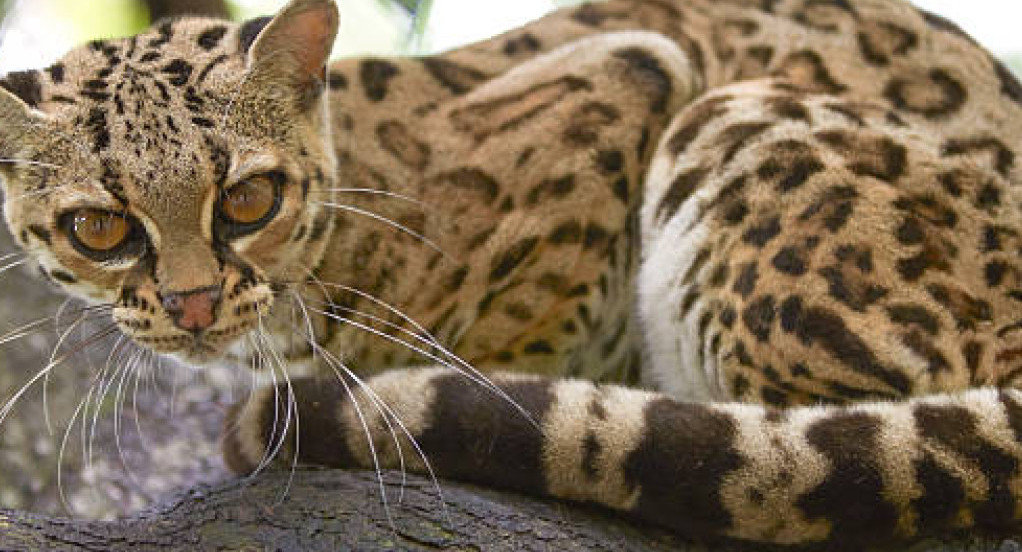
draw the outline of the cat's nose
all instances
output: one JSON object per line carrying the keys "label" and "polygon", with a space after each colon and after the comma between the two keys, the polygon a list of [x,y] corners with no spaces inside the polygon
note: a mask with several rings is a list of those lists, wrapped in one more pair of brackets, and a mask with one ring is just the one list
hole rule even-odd
{"label": "cat's nose", "polygon": [[163,306],[178,327],[184,330],[196,333],[205,330],[214,324],[216,320],[216,312],[221,296],[221,286],[211,286],[183,292],[164,294],[162,300]]}

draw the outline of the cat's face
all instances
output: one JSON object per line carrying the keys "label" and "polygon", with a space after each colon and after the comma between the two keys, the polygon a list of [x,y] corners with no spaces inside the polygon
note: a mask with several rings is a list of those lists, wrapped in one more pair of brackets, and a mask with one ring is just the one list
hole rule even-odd
{"label": "cat's face", "polygon": [[194,361],[212,358],[261,324],[261,318],[269,315],[276,293],[305,280],[322,255],[333,217],[321,203],[329,198],[335,171],[326,106],[322,92],[325,62],[337,28],[337,11],[330,0],[293,0],[276,18],[235,26],[212,20],[187,19],[161,25],[135,38],[95,43],[74,50],[48,70],[8,75],[0,92],[0,159],[5,194],[4,213],[10,230],[46,275],[73,294],[111,305],[113,318],[120,329],[138,343],[160,352],[177,353]]}

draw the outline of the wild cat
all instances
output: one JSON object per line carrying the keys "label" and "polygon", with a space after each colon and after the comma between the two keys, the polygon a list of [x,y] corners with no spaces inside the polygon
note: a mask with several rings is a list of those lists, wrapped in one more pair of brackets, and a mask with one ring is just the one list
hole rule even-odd
{"label": "wild cat", "polygon": [[[118,329],[140,346],[196,364],[224,360],[282,376],[235,408],[226,424],[225,459],[240,474],[277,460],[347,467],[397,467],[608,507],[691,536],[851,547],[965,530],[1002,531],[1015,527],[1019,516],[1022,403],[1017,387],[1022,323],[1017,145],[1022,142],[1022,87],[1004,67],[950,22],[895,0],[617,0],[568,8],[496,38],[438,56],[327,60],[340,21],[330,0],[292,0],[276,16],[237,24],[197,17],[166,21],[135,37],[85,44],[45,70],[9,74],[0,93],[0,151],[7,225],[42,271],[70,293],[109,310]],[[311,368],[317,376],[288,378],[294,366]]]}

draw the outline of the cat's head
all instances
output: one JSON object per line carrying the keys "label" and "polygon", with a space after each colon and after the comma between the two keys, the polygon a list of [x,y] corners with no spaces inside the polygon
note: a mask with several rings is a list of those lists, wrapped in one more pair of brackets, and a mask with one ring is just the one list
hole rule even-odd
{"label": "cat's head", "polygon": [[339,23],[333,0],[293,0],[275,17],[236,25],[210,19],[185,19],[163,22],[137,37],[92,43],[75,49],[47,70],[10,74],[0,82],[0,175],[3,181],[5,218],[13,235],[47,275],[72,294],[112,305],[113,318],[121,330],[143,346],[197,360],[213,357],[256,326],[272,305],[276,291],[306,278],[321,256],[333,219],[320,202],[333,186],[335,169],[324,90],[325,66]]}

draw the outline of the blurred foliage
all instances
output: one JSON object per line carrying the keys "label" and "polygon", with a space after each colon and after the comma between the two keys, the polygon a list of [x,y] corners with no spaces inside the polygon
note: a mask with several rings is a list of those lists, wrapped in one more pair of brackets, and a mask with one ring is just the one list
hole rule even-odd
{"label": "blurred foliage", "polygon": [[98,37],[115,37],[136,33],[149,25],[149,16],[143,4],[138,0],[52,0],[57,11],[70,21],[74,21],[80,36],[76,37],[80,41]]}

